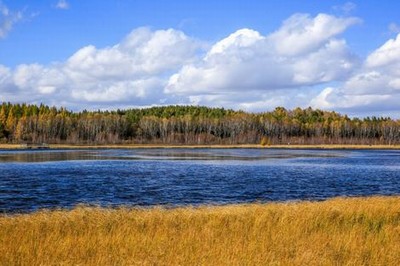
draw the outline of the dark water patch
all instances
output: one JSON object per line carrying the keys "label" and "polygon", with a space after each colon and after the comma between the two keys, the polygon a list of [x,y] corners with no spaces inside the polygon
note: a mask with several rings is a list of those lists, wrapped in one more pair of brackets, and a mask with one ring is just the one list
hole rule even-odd
{"label": "dark water patch", "polygon": [[319,200],[339,196],[400,195],[400,152],[392,151],[267,150],[238,149],[232,150],[147,150],[64,151],[0,152],[0,212],[27,212],[45,208],[71,208],[79,204],[95,204],[103,206],[115,206],[126,205],[131,206],[219,204],[295,200]]}

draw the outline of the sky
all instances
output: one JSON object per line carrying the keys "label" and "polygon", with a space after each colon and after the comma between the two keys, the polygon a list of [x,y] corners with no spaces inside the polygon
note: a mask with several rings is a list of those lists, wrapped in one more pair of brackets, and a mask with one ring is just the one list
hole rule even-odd
{"label": "sky", "polygon": [[287,108],[308,107],[337,111],[352,116],[389,116],[400,119],[400,2],[395,0],[381,1],[371,0],[355,1],[245,0],[228,1],[140,0],[44,0],[38,1],[0,0],[0,101],[61,106],[74,110],[121,109],[175,104],[220,107],[256,112],[268,111],[280,106]]}

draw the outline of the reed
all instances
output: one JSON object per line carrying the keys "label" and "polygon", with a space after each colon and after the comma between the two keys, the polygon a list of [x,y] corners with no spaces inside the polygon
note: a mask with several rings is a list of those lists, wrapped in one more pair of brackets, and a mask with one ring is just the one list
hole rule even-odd
{"label": "reed", "polygon": [[370,198],[338,198],[320,202],[305,202],[191,207],[167,209],[158,207],[147,209],[77,207],[72,210],[41,211],[29,214],[7,215],[0,215],[0,265],[397,265],[400,260],[400,197],[372,197]]}

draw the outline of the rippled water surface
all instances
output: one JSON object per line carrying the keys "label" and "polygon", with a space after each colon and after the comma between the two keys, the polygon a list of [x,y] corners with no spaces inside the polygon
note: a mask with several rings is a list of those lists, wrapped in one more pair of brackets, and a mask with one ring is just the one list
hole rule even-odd
{"label": "rippled water surface", "polygon": [[364,151],[346,150],[285,150],[263,149],[139,149],[135,150],[69,150],[35,151],[0,151],[0,212],[25,212],[45,208],[72,207],[80,203],[107,206],[130,205],[128,206],[217,204],[311,199],[318,200],[336,196],[375,195],[387,195],[400,194],[400,151],[390,151],[368,150]]}

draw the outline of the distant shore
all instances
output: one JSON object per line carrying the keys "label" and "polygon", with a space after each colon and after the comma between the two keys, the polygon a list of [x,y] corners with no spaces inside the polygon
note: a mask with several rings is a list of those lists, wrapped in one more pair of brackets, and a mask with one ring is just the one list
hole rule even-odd
{"label": "distant shore", "polygon": [[[400,145],[358,145],[336,144],[299,145],[295,144],[281,145],[273,145],[247,144],[221,145],[198,145],[154,144],[110,144],[88,145],[59,144],[58,144],[46,144],[45,149],[186,149],[238,149],[242,148],[249,149],[357,149],[363,150],[368,149],[400,150]],[[27,145],[17,144],[0,144],[0,149],[6,150],[21,149],[27,149]],[[35,147],[31,149],[36,149]]]}

